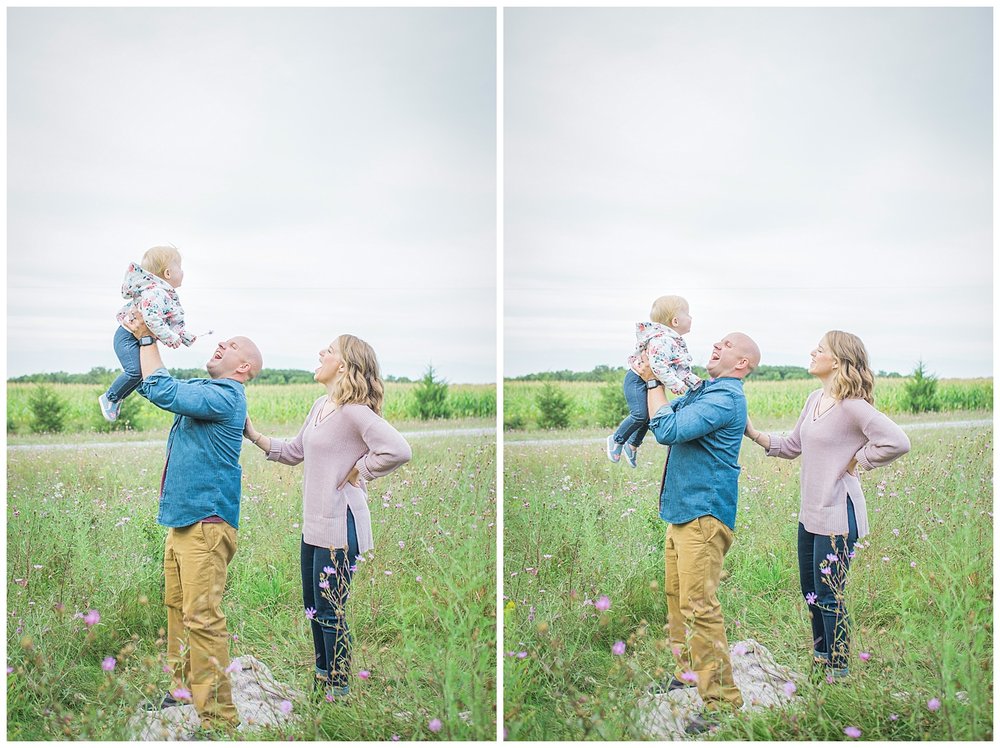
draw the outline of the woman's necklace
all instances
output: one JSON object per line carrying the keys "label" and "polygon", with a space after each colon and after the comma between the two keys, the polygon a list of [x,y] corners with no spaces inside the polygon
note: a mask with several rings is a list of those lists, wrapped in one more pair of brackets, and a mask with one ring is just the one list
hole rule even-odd
{"label": "woman's necklace", "polygon": [[818,417],[826,413],[836,405],[837,399],[824,393],[823,393],[817,406],[816,415]]}

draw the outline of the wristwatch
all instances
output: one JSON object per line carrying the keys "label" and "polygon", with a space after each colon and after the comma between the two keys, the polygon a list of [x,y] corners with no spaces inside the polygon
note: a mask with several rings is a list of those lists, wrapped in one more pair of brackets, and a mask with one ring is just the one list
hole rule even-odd
{"label": "wristwatch", "polygon": [[662,383],[656,379],[646,380],[646,390],[652,390],[662,385]]}
{"label": "wristwatch", "polygon": [[147,335],[142,337],[138,339],[139,346],[148,346],[153,344],[156,340],[151,336]]}

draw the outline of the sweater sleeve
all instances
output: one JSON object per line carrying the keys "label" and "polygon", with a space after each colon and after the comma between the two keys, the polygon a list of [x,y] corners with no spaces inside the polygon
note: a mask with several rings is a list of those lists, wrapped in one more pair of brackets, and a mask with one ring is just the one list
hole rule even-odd
{"label": "sweater sleeve", "polygon": [[304,453],[303,438],[306,428],[313,418],[316,405],[313,405],[297,435],[292,440],[283,440],[271,437],[270,449],[265,459],[288,465],[298,465],[304,460]]}
{"label": "sweater sleeve", "polygon": [[869,471],[886,465],[910,451],[910,441],[901,428],[885,415],[873,408],[871,414],[862,427],[862,431],[868,441],[858,451],[855,456],[858,465],[864,470]]}
{"label": "sweater sleeve", "polygon": [[386,475],[411,459],[412,451],[407,441],[399,432],[381,417],[375,416],[362,431],[362,438],[369,450],[359,458],[355,465],[362,477],[367,481]]}
{"label": "sweater sleeve", "polygon": [[794,459],[800,456],[802,450],[800,430],[803,422],[813,403],[812,394],[807,400],[792,432],[787,437],[769,433],[770,444],[766,452],[767,457],[780,457],[786,459]]}

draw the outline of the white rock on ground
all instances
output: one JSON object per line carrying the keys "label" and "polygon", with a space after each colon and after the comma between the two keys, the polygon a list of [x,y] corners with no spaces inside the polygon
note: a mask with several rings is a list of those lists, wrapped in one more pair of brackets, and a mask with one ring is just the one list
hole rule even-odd
{"label": "white rock on ground", "polygon": [[[766,647],[752,638],[731,644],[730,653],[735,684],[740,689],[744,702],[744,709],[751,710],[784,705],[795,699],[795,695],[787,695],[785,689],[788,682],[794,683],[804,678],[801,674],[779,665]],[[639,725],[647,737],[665,740],[690,740],[693,736],[685,736],[684,727],[694,714],[700,712],[704,704],[695,688],[684,688],[664,694],[648,695],[639,700],[637,719]]]}
{"label": "white rock on ground", "polygon": [[[281,705],[283,701],[295,702],[303,697],[302,693],[276,680],[266,665],[252,656],[245,655],[233,659],[232,663],[240,667],[230,675],[234,702],[241,720],[240,731],[244,732],[258,727],[279,725],[295,718],[294,709],[289,713],[282,712]],[[187,704],[155,712],[138,711],[129,722],[134,741],[187,740],[201,723],[193,705]]]}

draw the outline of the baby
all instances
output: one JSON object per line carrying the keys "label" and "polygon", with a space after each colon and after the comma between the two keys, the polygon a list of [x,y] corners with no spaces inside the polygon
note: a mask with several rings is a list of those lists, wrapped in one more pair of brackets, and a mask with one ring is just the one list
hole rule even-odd
{"label": "baby", "polygon": [[[121,323],[138,312],[153,336],[172,348],[192,345],[197,338],[184,328],[184,313],[176,290],[182,283],[181,255],[174,246],[156,246],[147,251],[142,259],[141,265],[129,264],[122,286],[122,296],[130,301],[117,313],[117,320]],[[114,421],[118,418],[122,402],[142,381],[139,353],[139,342],[130,331],[120,325],[114,337],[114,349],[124,371],[98,400],[105,420]]]}
{"label": "baby", "polygon": [[[637,344],[634,353],[628,358],[629,368],[624,380],[624,394],[630,411],[615,432],[607,438],[607,456],[613,462],[619,462],[623,451],[631,468],[637,467],[637,451],[648,429],[647,390],[661,383],[678,396],[701,385],[702,380],[691,371],[692,358],[682,337],[690,331],[692,322],[687,301],[680,296],[668,295],[657,298],[650,312],[651,322],[636,322]],[[635,371],[645,350],[650,366],[657,379],[646,384]]]}

